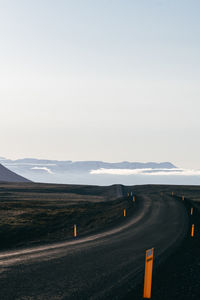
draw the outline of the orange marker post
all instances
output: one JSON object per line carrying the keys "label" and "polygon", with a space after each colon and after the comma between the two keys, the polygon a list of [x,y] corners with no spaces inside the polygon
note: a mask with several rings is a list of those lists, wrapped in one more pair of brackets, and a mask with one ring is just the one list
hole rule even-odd
{"label": "orange marker post", "polygon": [[135,202],[135,196],[133,196],[133,202]]}
{"label": "orange marker post", "polygon": [[183,202],[185,198],[183,195],[182,198]]}
{"label": "orange marker post", "polygon": [[74,237],[77,237],[77,227],[75,223],[74,226]]}
{"label": "orange marker post", "polygon": [[132,191],[131,193],[131,198],[132,196]]}
{"label": "orange marker post", "polygon": [[191,235],[191,237],[194,237],[194,224],[192,224]]}
{"label": "orange marker post", "polygon": [[193,206],[191,209],[191,215],[193,215]]}
{"label": "orange marker post", "polygon": [[145,268],[144,285],[144,291],[143,298],[150,299],[151,297],[151,292],[152,280],[153,262],[154,248],[153,248],[146,251]]}
{"label": "orange marker post", "polygon": [[126,217],[126,209],[124,209],[124,217]]}

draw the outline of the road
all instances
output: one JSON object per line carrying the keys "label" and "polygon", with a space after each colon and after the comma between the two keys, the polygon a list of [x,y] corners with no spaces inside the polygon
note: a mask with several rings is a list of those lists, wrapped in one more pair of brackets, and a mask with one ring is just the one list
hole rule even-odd
{"label": "road", "polygon": [[140,204],[135,214],[128,217],[126,222],[108,231],[66,242],[48,245],[32,248],[0,253],[0,299],[40,300],[63,299],[126,299],[126,294],[143,278],[145,250],[154,247],[155,249],[155,262],[160,260],[167,252],[178,244],[184,236],[187,230],[187,215],[183,204],[169,196],[164,197],[143,195],[139,200]]}

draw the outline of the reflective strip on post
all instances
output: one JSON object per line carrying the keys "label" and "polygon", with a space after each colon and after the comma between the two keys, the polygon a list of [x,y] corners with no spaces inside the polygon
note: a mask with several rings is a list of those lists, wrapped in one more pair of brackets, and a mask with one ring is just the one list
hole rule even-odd
{"label": "reflective strip on post", "polygon": [[124,209],[124,218],[126,215],[126,209]]}
{"label": "reflective strip on post", "polygon": [[150,299],[151,297],[151,292],[152,280],[153,262],[154,248],[153,248],[146,251],[145,266],[144,286],[144,291],[143,298]]}
{"label": "reflective strip on post", "polygon": [[74,237],[77,237],[77,227],[75,223],[74,226]]}
{"label": "reflective strip on post", "polygon": [[182,198],[183,202],[185,198],[183,195]]}
{"label": "reflective strip on post", "polygon": [[192,224],[191,235],[191,237],[194,237],[194,224]]}
{"label": "reflective strip on post", "polygon": [[191,215],[193,215],[193,206],[191,209]]}

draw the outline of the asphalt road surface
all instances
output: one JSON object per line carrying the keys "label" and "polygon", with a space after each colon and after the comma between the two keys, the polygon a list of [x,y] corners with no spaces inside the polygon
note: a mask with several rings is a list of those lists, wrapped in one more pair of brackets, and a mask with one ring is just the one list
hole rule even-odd
{"label": "asphalt road surface", "polygon": [[48,245],[32,248],[0,253],[0,299],[24,299],[44,300],[59,299],[126,299],[126,294],[135,288],[137,283],[143,279],[144,269],[145,250],[154,247],[155,249],[155,262],[161,261],[168,252],[172,250],[183,238],[187,230],[187,216],[185,208],[182,203],[168,196],[162,197],[158,195],[153,197],[143,195],[139,198],[140,204],[135,213],[131,216],[127,217],[125,222],[108,231],[94,235],[61,243]]}

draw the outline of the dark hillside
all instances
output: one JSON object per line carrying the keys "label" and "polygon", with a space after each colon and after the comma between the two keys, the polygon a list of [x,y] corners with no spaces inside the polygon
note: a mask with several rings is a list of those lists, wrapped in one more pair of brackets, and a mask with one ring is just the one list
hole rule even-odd
{"label": "dark hillside", "polygon": [[0,182],[28,182],[30,181],[25,178],[11,171],[2,165],[0,163]]}

